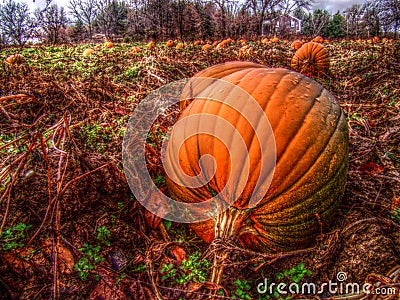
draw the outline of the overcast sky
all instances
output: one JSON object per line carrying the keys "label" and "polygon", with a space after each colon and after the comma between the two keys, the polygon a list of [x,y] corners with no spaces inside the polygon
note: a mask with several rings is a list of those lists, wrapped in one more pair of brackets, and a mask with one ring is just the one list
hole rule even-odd
{"label": "overcast sky", "polygon": [[[338,10],[342,11],[354,4],[358,3],[359,4],[363,3],[367,0],[314,0],[313,10],[314,9],[318,9],[316,8],[325,9],[332,13],[336,13]],[[36,7],[43,6],[45,2],[45,0],[35,0],[35,2],[32,1],[34,0],[25,0],[33,11]],[[53,0],[53,3],[55,3],[61,6],[67,7],[69,1],[67,0]]]}
{"label": "overcast sky", "polygon": [[313,10],[318,8],[321,9],[325,9],[332,13],[336,13],[338,10],[342,12],[347,8],[354,4],[361,4],[367,1],[365,0],[314,0]]}

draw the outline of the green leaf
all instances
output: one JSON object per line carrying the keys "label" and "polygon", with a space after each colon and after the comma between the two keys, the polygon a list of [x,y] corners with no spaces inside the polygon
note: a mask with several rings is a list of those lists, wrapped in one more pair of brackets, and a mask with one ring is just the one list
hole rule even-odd
{"label": "green leaf", "polygon": [[241,297],[243,295],[243,291],[241,289],[237,289],[235,293],[237,296]]}
{"label": "green leaf", "polygon": [[303,263],[299,263],[296,267],[296,269],[300,270],[304,270],[305,269],[305,265]]}
{"label": "green leaf", "polygon": [[163,222],[162,220],[164,226],[166,230],[169,230],[170,229],[172,225],[172,221],[164,219],[163,218]]}
{"label": "green leaf", "polygon": [[234,284],[239,287],[241,286],[241,280],[238,279],[234,281]]}
{"label": "green leaf", "polygon": [[294,283],[299,283],[301,280],[303,276],[301,275],[295,275],[297,276],[293,276],[292,279]]}

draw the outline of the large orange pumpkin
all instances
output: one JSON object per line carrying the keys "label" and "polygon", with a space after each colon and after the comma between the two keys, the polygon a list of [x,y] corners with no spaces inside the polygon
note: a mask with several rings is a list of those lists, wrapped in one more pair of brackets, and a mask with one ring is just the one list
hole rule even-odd
{"label": "large orange pumpkin", "polygon": [[[205,99],[194,99],[182,112],[180,120],[199,114],[213,115],[228,121],[241,135],[246,144],[250,163],[249,176],[238,199],[230,208],[215,219],[189,224],[199,237],[209,243],[216,238],[227,238],[235,235],[244,247],[265,252],[287,251],[307,247],[315,241],[315,237],[328,225],[334,216],[334,211],[344,191],[348,161],[348,131],[345,117],[340,107],[332,95],[319,84],[310,78],[296,72],[281,68],[273,69],[257,64],[248,62],[230,62],[205,69],[194,76],[220,79],[239,87],[251,95],[260,106],[270,122],[276,145],[276,166],[271,184],[266,194],[256,206],[250,207],[248,202],[258,178],[260,155],[260,144],[266,143],[266,139],[257,142],[254,131],[240,112],[223,103],[208,99],[224,96],[243,102],[243,107],[248,107],[250,99],[226,88],[218,80],[204,86]],[[187,188],[167,178],[167,184],[172,197],[178,201],[190,203],[202,202],[220,193],[231,175],[237,177],[240,182],[242,174],[228,174],[232,163],[242,165],[242,161],[231,162],[229,149],[217,138],[207,134],[198,134],[187,138],[180,148],[176,141],[176,136],[185,136],[186,128],[200,126],[202,122],[209,122],[209,118],[201,118],[193,124],[188,121],[184,127],[175,126],[170,137],[166,151],[166,167],[173,170],[181,167],[186,175],[193,176],[200,174],[199,159],[204,155],[211,155],[215,160],[217,167],[214,177],[205,186],[194,188]],[[178,161],[167,159],[179,148]],[[207,123],[211,131],[216,130],[215,125]],[[232,151],[238,151],[236,145],[230,145]],[[236,194],[233,190],[227,193]]]}
{"label": "large orange pumpkin", "polygon": [[318,43],[310,42],[306,43],[297,50],[292,59],[291,63],[291,67],[295,70],[304,74],[312,76],[315,75],[319,76],[327,72],[329,68],[330,62],[329,55],[327,51],[323,45]]}

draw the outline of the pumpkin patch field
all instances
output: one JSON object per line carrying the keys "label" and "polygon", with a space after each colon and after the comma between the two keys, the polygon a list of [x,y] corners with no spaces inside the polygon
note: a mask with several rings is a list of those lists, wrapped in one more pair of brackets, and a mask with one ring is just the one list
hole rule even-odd
{"label": "pumpkin patch field", "polygon": [[[355,40],[322,41],[311,38],[293,41],[270,38],[259,41],[234,40],[208,41],[179,41],[91,44],[51,46],[32,45],[21,48],[2,48],[0,54],[0,299],[340,299],[400,299],[400,42],[388,40],[371,41]],[[155,186],[164,194],[185,203],[198,203],[218,195],[227,183],[225,170],[231,170],[243,188],[234,204],[229,202],[237,187],[220,197],[230,205],[229,209],[207,221],[187,224],[164,219],[146,209],[131,190],[123,160],[123,140],[129,130],[129,121],[140,103],[156,90],[179,80],[200,77],[208,78],[212,84],[202,86],[201,91],[210,96],[225,89],[224,82],[234,90],[225,97],[240,100],[240,93],[247,93],[255,99],[268,117],[276,146],[276,168],[265,197],[254,207],[250,207],[249,198],[256,185],[261,166],[253,149],[262,150],[262,143],[253,148],[254,133],[248,130],[248,122],[235,111],[217,102],[203,102],[195,97],[172,106],[157,117],[146,136],[144,148],[147,169]],[[238,166],[229,162],[228,143],[239,149],[233,136],[226,142],[206,136],[192,137],[190,129],[205,127],[217,130],[221,123],[199,122],[179,129],[180,120],[203,113],[226,119],[241,135],[249,151],[248,166],[244,157]],[[191,189],[173,183],[166,173],[180,165],[188,175],[196,176],[202,172],[199,161],[202,155],[210,155],[223,166],[209,185]],[[168,144],[165,153],[180,149],[178,160],[162,161],[163,142]],[[148,193],[148,199],[155,207],[164,201],[155,193]],[[189,142],[183,152],[175,138],[186,135]],[[260,134],[268,145],[268,128],[261,127]],[[242,173],[248,168],[251,175],[249,181],[242,183]],[[232,155],[242,155],[238,149]]]}

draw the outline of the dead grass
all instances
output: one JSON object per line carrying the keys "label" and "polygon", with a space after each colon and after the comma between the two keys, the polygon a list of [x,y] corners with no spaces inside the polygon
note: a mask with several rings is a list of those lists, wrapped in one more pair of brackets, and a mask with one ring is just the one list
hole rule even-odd
{"label": "dead grass", "polygon": [[[265,278],[273,278],[276,272],[289,269],[301,261],[314,272],[311,279],[319,283],[335,279],[337,271],[345,271],[351,280],[361,283],[375,274],[383,277],[373,279],[387,285],[400,283],[400,276],[394,267],[400,264],[400,238],[399,233],[400,213],[397,218],[395,208],[400,207],[399,193],[400,143],[400,42],[377,44],[338,42],[327,45],[332,61],[329,73],[316,79],[335,95],[347,115],[350,129],[350,166],[347,187],[336,226],[320,238],[314,248],[290,254],[270,255],[246,251],[236,244],[218,245],[230,253],[221,287],[207,283],[187,282],[181,285],[163,279],[162,266],[172,264],[177,269],[183,257],[176,256],[176,247],[189,254],[197,250],[207,258],[211,249],[182,224],[160,223],[156,230],[147,225],[145,211],[132,197],[122,171],[121,152],[123,130],[138,102],[151,92],[169,82],[189,77],[201,69],[222,62],[234,60],[249,60],[271,67],[289,67],[293,53],[288,42],[274,44],[250,43],[251,51],[239,52],[241,45],[233,44],[226,48],[204,52],[200,48],[188,47],[178,50],[159,45],[154,49],[134,54],[128,52],[132,45],[118,45],[114,48],[101,50],[88,57],[81,57],[86,46],[34,47],[20,50],[6,49],[0,55],[1,62],[10,54],[20,51],[27,63],[10,66],[0,62],[0,192],[1,232],[21,223],[33,225],[21,241],[23,248],[0,252],[0,294],[22,299],[45,299],[51,297],[65,299],[180,299],[205,299],[214,291],[222,289],[225,294],[221,299],[233,296],[237,287],[232,283],[237,279],[247,279],[252,285],[251,294],[257,299],[256,285]],[[97,254],[102,260],[88,274],[88,280],[82,280],[74,266],[87,255],[80,250],[86,244],[101,246]],[[109,245],[102,244],[95,236],[102,225],[110,230]],[[162,168],[155,162],[150,170],[155,178]],[[2,246],[9,242],[2,235]],[[148,153],[158,153],[150,147]]]}

